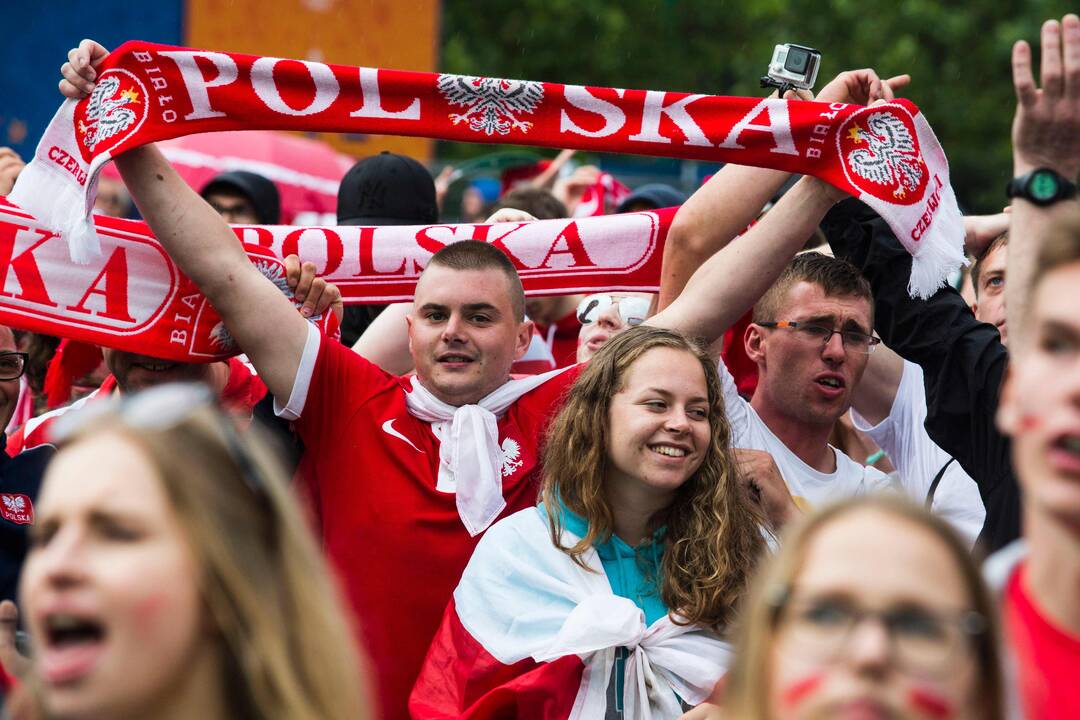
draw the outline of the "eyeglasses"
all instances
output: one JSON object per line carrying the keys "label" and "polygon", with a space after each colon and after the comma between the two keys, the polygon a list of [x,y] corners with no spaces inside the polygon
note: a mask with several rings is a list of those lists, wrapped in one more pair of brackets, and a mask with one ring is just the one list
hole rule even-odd
{"label": "eyeglasses", "polygon": [[988,626],[984,617],[974,611],[933,609],[914,604],[902,604],[881,611],[863,608],[844,598],[819,597],[786,601],[777,608],[776,620],[788,634],[792,645],[801,655],[826,663],[836,662],[849,647],[856,628],[868,621],[874,621],[884,628],[890,641],[893,659],[902,669],[918,672],[933,672],[941,670],[967,646],[972,638],[986,633]]}
{"label": "eyeglasses", "polygon": [[607,294],[594,294],[586,297],[579,303],[576,314],[579,321],[584,325],[596,322],[601,314],[608,310],[612,305],[616,305],[622,320],[627,326],[639,325],[647,318],[651,300],[637,297],[617,297]]}
{"label": "eyeglasses", "polygon": [[270,503],[267,491],[268,483],[232,421],[219,410],[216,397],[209,387],[200,383],[167,383],[131,394],[117,395],[107,401],[99,401],[59,416],[53,428],[53,436],[57,442],[61,442],[109,416],[114,416],[129,428],[165,431],[180,424],[202,409],[210,408],[224,439],[226,451],[236,465],[244,482],[256,497],[265,503]]}
{"label": "eyeglasses", "polygon": [[817,324],[792,321],[755,323],[762,327],[774,329],[789,329],[794,331],[795,336],[809,343],[819,344],[823,347],[828,344],[834,334],[840,334],[843,346],[847,350],[867,354],[871,353],[880,342],[880,338],[859,331],[849,330],[837,330]]}
{"label": "eyeglasses", "polygon": [[0,353],[0,381],[12,380],[20,378],[24,374],[26,365],[28,358],[28,353],[11,351],[4,351]]}

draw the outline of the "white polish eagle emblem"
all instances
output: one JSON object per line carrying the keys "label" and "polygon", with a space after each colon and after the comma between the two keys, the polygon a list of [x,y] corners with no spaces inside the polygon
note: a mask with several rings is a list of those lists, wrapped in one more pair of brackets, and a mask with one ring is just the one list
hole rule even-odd
{"label": "white polish eagle emblem", "polygon": [[888,111],[871,114],[864,128],[856,125],[847,132],[850,140],[857,144],[866,143],[865,147],[859,147],[849,152],[846,159],[849,167],[856,175],[876,184],[894,188],[893,197],[901,198],[917,190],[923,178],[924,170],[913,136],[901,118]]}
{"label": "white polish eagle emblem", "polygon": [[451,113],[449,117],[454,125],[467,121],[470,129],[490,136],[494,134],[507,135],[515,128],[525,134],[532,127],[532,123],[522,120],[519,116],[533,113],[544,97],[543,85],[539,82],[444,74],[440,74],[436,85],[448,104],[465,108],[462,113]]}
{"label": "white polish eagle emblem", "polygon": [[78,129],[87,148],[92,152],[97,144],[128,129],[138,119],[135,111],[126,105],[142,102],[135,88],[128,88],[115,97],[120,89],[120,79],[113,74],[103,78],[96,86],[88,100],[85,119],[78,122]]}

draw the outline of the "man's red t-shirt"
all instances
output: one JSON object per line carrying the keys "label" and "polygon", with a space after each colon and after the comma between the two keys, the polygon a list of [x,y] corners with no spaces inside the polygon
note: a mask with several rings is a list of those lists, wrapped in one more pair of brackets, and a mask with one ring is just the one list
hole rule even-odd
{"label": "man's red t-shirt", "polygon": [[[437,488],[440,443],[430,424],[411,416],[405,398],[410,381],[387,373],[344,346],[311,333],[288,405],[279,414],[288,417],[300,415],[295,424],[306,449],[300,473],[313,504],[328,556],[340,575],[358,627],[358,636],[375,678],[382,718],[407,718],[408,696],[455,587],[480,536],[470,538],[457,512],[455,494]],[[562,396],[580,371],[573,367],[521,397],[498,421],[499,441],[503,451],[503,493],[507,504],[501,518],[538,502],[538,446]]]}
{"label": "man's red t-shirt", "polygon": [[1004,597],[1005,632],[1013,655],[1013,666],[1016,670],[1024,717],[1030,720],[1075,720],[1080,717],[1080,684],[1077,680],[1080,672],[1080,637],[1071,635],[1053,624],[1035,604],[1026,585],[1026,567],[1022,564],[1011,574]]}

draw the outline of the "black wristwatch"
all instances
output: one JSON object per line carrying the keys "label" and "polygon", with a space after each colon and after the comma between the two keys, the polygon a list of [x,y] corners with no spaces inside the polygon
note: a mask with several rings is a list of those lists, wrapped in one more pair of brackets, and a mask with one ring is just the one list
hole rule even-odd
{"label": "black wristwatch", "polygon": [[1009,198],[1020,197],[1040,206],[1048,206],[1060,200],[1074,198],[1077,194],[1077,186],[1072,182],[1051,169],[1043,167],[1034,170],[1024,175],[1012,179],[1006,189],[1006,193]]}

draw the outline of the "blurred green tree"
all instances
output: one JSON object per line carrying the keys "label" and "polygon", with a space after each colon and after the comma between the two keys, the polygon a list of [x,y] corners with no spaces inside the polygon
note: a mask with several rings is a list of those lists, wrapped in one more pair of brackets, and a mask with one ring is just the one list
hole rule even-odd
{"label": "blurred green tree", "polygon": [[[914,80],[902,95],[915,101],[927,116],[949,155],[954,188],[965,211],[996,212],[1005,204],[1004,187],[1012,171],[1009,134],[1015,103],[1011,82],[1010,52],[1014,40],[1026,38],[1038,52],[1038,33],[1042,20],[1076,10],[1063,0],[970,0],[964,3],[935,0],[754,0],[748,3],[717,0],[463,0],[443,0],[441,71],[604,86],[688,91],[734,95],[761,95],[758,83],[776,43],[794,42],[819,48],[824,54],[818,87],[842,70],[870,66],[884,77],[909,72]],[[449,156],[469,156],[486,149],[461,145],[444,149]]]}

